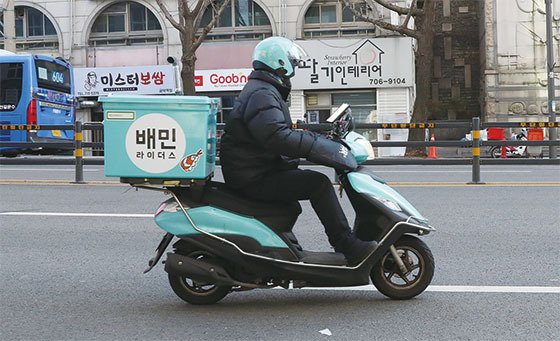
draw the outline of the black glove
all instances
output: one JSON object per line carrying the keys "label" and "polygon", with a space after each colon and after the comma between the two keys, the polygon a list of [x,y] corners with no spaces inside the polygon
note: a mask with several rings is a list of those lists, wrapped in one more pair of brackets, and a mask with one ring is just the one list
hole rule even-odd
{"label": "black glove", "polygon": [[352,170],[357,168],[358,164],[354,156],[349,149],[342,144],[328,139],[323,136],[318,136],[317,140],[314,143],[306,159],[311,162],[343,170]]}

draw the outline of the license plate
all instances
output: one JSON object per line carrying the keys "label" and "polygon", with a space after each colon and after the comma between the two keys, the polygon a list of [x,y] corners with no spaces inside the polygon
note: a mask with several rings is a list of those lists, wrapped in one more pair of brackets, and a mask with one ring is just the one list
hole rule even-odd
{"label": "license plate", "polygon": [[61,137],[61,133],[60,130],[52,130],[52,135],[56,137]]}

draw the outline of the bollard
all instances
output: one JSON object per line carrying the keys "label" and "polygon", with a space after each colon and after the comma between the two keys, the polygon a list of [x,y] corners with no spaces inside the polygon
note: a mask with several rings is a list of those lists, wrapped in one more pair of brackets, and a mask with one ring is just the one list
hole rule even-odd
{"label": "bollard", "polygon": [[82,125],[81,121],[76,121],[74,130],[75,134],[75,183],[85,183],[83,176],[83,155],[82,142],[83,140]]}
{"label": "bollard", "polygon": [[473,130],[472,133],[472,139],[473,143],[472,150],[473,161],[472,172],[472,181],[467,184],[483,184],[485,183],[480,181],[480,117],[474,117],[472,123]]}
{"label": "bollard", "polygon": [[500,158],[503,159],[507,158],[507,148],[506,146],[502,146],[501,149],[501,154]]}

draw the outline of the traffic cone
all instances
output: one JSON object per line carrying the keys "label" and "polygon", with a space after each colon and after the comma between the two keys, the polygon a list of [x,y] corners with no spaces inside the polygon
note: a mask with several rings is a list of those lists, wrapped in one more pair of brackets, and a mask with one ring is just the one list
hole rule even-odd
{"label": "traffic cone", "polygon": [[[436,148],[435,146],[430,146],[429,149],[429,155],[425,158],[432,159],[438,159]],[[435,137],[432,133],[430,141],[434,141],[435,143]]]}

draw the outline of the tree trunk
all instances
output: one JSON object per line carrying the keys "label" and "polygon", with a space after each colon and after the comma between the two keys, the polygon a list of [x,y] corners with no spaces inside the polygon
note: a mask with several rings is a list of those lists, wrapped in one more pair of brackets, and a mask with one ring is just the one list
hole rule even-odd
{"label": "tree trunk", "polygon": [[[196,58],[196,52],[193,47],[195,40],[194,30],[190,29],[186,33],[181,35],[182,45],[182,56],[181,61],[182,63],[181,76],[183,87],[183,93],[187,96],[194,96],[196,91],[194,82]],[[192,15],[188,15],[184,18],[185,22],[185,26],[190,28],[194,27],[194,18]]]}
{"label": "tree trunk", "polygon": [[182,61],[182,65],[181,76],[183,87],[183,91],[184,95],[189,96],[194,96],[196,91],[194,81],[195,70],[196,56],[192,55],[194,56],[188,57],[183,55]]}
{"label": "tree trunk", "polygon": [[[426,122],[429,116],[428,105],[431,99],[431,84],[433,72],[434,40],[434,29],[433,24],[435,16],[435,2],[427,0],[424,5],[425,15],[419,20],[417,20],[417,30],[420,36],[417,40],[416,63],[416,95],[411,122]],[[409,141],[425,141],[425,131],[422,129],[411,129],[409,132]],[[406,156],[426,156],[426,147],[407,147],[406,152]]]}

